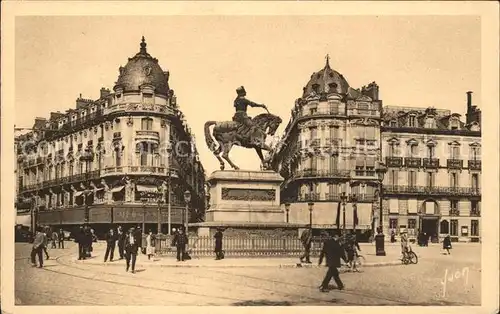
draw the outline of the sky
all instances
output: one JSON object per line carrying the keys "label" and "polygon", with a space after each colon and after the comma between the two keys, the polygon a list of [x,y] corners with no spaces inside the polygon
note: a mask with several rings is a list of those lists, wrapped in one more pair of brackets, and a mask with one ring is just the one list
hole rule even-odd
{"label": "sky", "polygon": [[[170,71],[170,87],[175,90],[180,107],[196,137],[201,160],[208,174],[218,169],[219,163],[205,145],[203,130],[204,123],[209,120],[223,121],[232,119],[235,88],[242,85],[246,87],[248,99],[266,104],[271,112],[282,117],[283,122],[277,133],[283,132],[290,117],[290,111],[313,72],[319,71],[325,64],[325,56],[329,54],[331,67],[344,75],[351,87],[358,88],[375,80],[380,87],[380,97],[385,105],[442,108],[465,115],[466,105],[466,91],[473,91],[473,103],[481,106],[481,39],[480,18],[471,16],[240,16],[199,16],[127,17],[123,16],[65,17],[16,17],[15,66],[15,123],[17,127],[32,127],[35,117],[49,117],[51,111],[64,111],[75,106],[75,100],[81,93],[84,98],[98,99],[101,86],[112,89],[118,77],[118,68],[125,65],[128,58],[138,53],[141,36],[145,36],[149,53],[158,60],[164,71]],[[232,160],[242,169],[259,170],[259,159],[254,150],[234,147],[230,154]],[[263,109],[250,109],[249,116],[261,113]]]}

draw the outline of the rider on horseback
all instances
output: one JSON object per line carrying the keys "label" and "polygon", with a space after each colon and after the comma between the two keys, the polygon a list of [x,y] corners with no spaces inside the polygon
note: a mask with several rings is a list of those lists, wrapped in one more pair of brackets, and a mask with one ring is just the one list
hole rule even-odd
{"label": "rider on horseback", "polygon": [[258,104],[251,101],[245,98],[246,94],[245,87],[241,86],[236,89],[237,95],[238,95],[234,101],[234,106],[236,110],[232,120],[241,124],[245,128],[242,130],[240,129],[243,134],[239,134],[245,137],[253,133],[254,127],[252,120],[247,114],[247,110],[248,106],[253,107],[258,107],[263,108],[267,110],[267,107],[263,104]]}

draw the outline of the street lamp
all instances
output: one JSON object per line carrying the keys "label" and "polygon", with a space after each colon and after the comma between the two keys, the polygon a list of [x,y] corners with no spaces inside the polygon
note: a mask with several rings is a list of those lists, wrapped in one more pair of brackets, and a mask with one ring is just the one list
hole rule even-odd
{"label": "street lamp", "polygon": [[286,219],[286,223],[290,222],[289,221],[289,216],[290,206],[291,204],[287,202],[288,203],[285,203]]}
{"label": "street lamp", "polygon": [[375,236],[376,244],[376,256],[384,256],[386,255],[384,247],[383,221],[382,212],[383,214],[383,182],[386,171],[387,173],[387,168],[384,163],[380,162],[379,161],[376,171],[379,181],[379,195],[380,199],[379,210],[379,225],[377,235]]}
{"label": "street lamp", "polygon": [[312,215],[314,204],[313,202],[309,202],[308,204],[309,214],[309,228],[312,229]]}
{"label": "street lamp", "polygon": [[189,190],[187,190],[184,192],[185,208],[185,213],[183,216],[184,223],[182,224],[185,224],[185,233],[187,236],[188,232],[188,218],[189,204],[191,200],[191,194]]}
{"label": "street lamp", "polygon": [[143,204],[143,214],[142,229],[143,233],[146,233],[145,226],[146,207],[146,204],[148,200],[147,198],[142,198],[141,200]]}
{"label": "street lamp", "polygon": [[163,200],[161,196],[160,196],[158,200],[158,220],[157,225],[158,223],[157,230],[157,234],[160,234],[161,232],[161,206],[163,202]]}
{"label": "street lamp", "polygon": [[345,192],[342,192],[341,196],[341,200],[343,208],[343,234],[345,234],[346,222],[346,205],[348,197]]}
{"label": "street lamp", "polygon": [[168,206],[168,219],[167,226],[168,230],[167,231],[168,235],[171,235],[171,189],[172,171],[170,165],[170,158],[172,150],[172,149],[171,145],[168,145],[167,150],[167,165],[168,175],[167,190],[168,188],[167,194],[168,200],[167,198]]}

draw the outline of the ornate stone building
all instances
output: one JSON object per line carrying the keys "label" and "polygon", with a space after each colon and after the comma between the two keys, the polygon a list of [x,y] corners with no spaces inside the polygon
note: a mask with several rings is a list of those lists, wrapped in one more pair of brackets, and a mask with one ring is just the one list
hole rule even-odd
{"label": "ornate stone building", "polygon": [[[302,97],[296,101],[283,136],[271,155],[273,168],[285,178],[281,188],[281,202],[289,204],[288,222],[302,224],[312,223],[314,229],[336,229],[337,212],[342,193],[346,193],[345,207],[346,229],[352,229],[354,218],[353,207],[357,208],[358,224],[356,229],[376,229],[380,220],[380,180],[375,170],[382,161],[387,167],[383,183],[382,220],[384,233],[388,235],[393,228],[398,236],[402,229],[408,230],[411,235],[416,235],[419,229],[431,235],[442,236],[448,233],[456,240],[479,240],[481,148],[481,111],[472,104],[471,92],[468,92],[466,122],[462,122],[459,115],[448,110],[395,107],[382,107],[382,101],[378,98],[379,88],[374,82],[360,89],[352,89],[343,76],[331,68],[327,60],[325,67],[312,75],[304,90]],[[340,227],[343,227],[343,205],[341,207]]]}
{"label": "ornate stone building", "polygon": [[20,204],[28,202],[38,211],[37,223],[49,225],[76,225],[87,221],[97,228],[106,228],[108,224],[142,224],[156,231],[157,223],[161,221],[162,231],[166,233],[168,221],[174,226],[181,224],[185,216],[183,212],[185,207],[183,195],[186,190],[190,190],[192,197],[189,213],[190,222],[202,217],[205,204],[205,174],[196,149],[194,138],[176,101],[176,97],[169,85],[169,72],[162,70],[157,60],[147,52],[146,43],[143,37],[139,52],[131,58],[125,66],[119,68],[119,75],[112,92],[102,87],[98,100],[84,99],[80,96],[76,101],[76,108],[62,112],[52,112],[49,119],[36,118],[31,132],[16,138],[17,148],[17,176],[19,189],[18,200]]}
{"label": "ornate stone building", "polygon": [[[374,82],[361,89],[352,89],[344,76],[331,68],[327,59],[325,67],[312,75],[304,89],[302,97],[297,99],[283,137],[272,155],[272,165],[285,179],[281,191],[281,201],[290,204],[289,215],[289,223],[309,223],[310,217],[308,203],[313,202],[311,223],[314,229],[331,229],[336,228],[337,211],[343,192],[347,197],[345,208],[345,229],[353,229],[354,215],[354,206],[357,210],[358,222],[356,228],[360,230],[368,230],[372,228],[373,218],[372,210],[377,199],[379,182],[375,172],[375,166],[380,160],[380,110],[382,103],[378,96],[378,87]],[[340,226],[344,226],[343,205],[341,209]]]}
{"label": "ornate stone building", "polygon": [[481,149],[480,112],[472,103],[472,92],[467,92],[467,111],[465,123],[460,120],[460,115],[449,110],[395,107],[385,107],[382,122],[382,141],[384,157],[388,170],[384,182],[384,225],[386,234],[393,228],[399,236],[401,229],[407,229],[410,235],[415,234],[420,230],[427,233],[434,241],[449,233],[453,240],[478,241],[480,236],[479,228],[481,205]]}

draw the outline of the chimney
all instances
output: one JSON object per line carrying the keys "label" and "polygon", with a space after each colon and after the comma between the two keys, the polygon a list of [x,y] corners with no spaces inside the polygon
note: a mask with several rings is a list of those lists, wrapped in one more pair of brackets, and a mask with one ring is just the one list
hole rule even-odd
{"label": "chimney", "polygon": [[472,93],[473,93],[472,91],[468,91],[467,94],[467,111],[470,112],[472,108]]}
{"label": "chimney", "polygon": [[100,98],[103,99],[107,97],[110,93],[110,90],[103,87],[103,88],[100,89]]}

